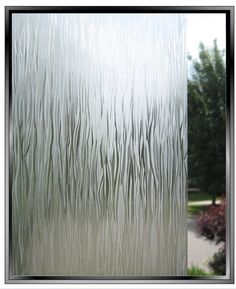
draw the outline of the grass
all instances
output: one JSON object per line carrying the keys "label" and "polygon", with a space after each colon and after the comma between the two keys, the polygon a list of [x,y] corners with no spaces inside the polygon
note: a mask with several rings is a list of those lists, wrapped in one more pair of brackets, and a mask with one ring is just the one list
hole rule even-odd
{"label": "grass", "polygon": [[188,275],[191,276],[199,276],[212,275],[212,273],[210,273],[201,268],[197,266],[190,266],[192,267],[188,268]]}
{"label": "grass", "polygon": [[[189,192],[188,195],[188,202],[208,201],[211,201],[211,195],[207,194],[208,193],[198,192]],[[199,214],[200,212],[204,210],[206,206],[204,205],[192,205],[188,204],[188,215],[191,216],[195,216]]]}
{"label": "grass", "polygon": [[[188,195],[188,202],[193,202],[206,201],[210,201],[212,200],[212,196],[209,194],[202,192],[189,192]],[[194,204],[192,204],[188,203],[188,215],[191,216],[195,216],[199,214],[202,211],[206,209],[208,205]],[[219,200],[221,198],[217,196],[216,199],[217,200]]]}
{"label": "grass", "polygon": [[197,215],[207,207],[203,205],[188,205],[188,215],[193,216]]}
{"label": "grass", "polygon": [[209,202],[212,198],[212,196],[206,193],[200,192],[192,192],[188,193],[188,199],[189,203],[191,200],[191,202],[196,201],[208,201],[209,199]]}

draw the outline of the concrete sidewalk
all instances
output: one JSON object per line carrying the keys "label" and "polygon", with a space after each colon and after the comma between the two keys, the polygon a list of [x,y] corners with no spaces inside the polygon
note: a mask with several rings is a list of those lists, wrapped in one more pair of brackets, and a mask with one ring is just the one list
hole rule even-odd
{"label": "concrete sidewalk", "polygon": [[[212,203],[212,201],[211,200],[207,200],[205,201],[190,201],[189,200],[188,205],[194,205],[199,206],[203,205],[201,206],[207,205],[205,206],[213,204]],[[221,202],[221,200],[216,200],[216,204],[220,204]]]}

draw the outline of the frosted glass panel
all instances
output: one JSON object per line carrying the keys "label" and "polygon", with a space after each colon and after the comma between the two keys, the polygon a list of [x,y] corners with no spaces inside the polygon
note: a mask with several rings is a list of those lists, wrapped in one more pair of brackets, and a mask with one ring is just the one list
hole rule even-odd
{"label": "frosted glass panel", "polygon": [[180,14],[41,14],[13,14],[12,65],[11,149],[12,193],[12,248],[11,264],[13,274],[23,275],[110,276],[161,276],[185,274],[187,249],[186,179],[187,169],[187,113],[185,35],[185,17]]}

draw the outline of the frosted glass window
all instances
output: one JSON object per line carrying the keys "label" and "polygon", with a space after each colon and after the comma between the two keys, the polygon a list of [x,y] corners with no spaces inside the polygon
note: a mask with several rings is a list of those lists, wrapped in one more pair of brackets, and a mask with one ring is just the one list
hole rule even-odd
{"label": "frosted glass window", "polygon": [[12,20],[12,97],[11,120],[12,240],[11,271],[15,275],[114,276],[164,276],[185,274],[187,263],[187,211],[186,194],[187,172],[187,88],[185,42],[185,16],[180,14],[14,14]]}

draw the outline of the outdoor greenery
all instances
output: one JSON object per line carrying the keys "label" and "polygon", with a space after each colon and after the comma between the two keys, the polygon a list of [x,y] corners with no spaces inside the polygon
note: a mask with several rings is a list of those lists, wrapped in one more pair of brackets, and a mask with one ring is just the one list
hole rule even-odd
{"label": "outdoor greenery", "polygon": [[192,267],[188,268],[188,275],[191,276],[199,276],[210,275],[212,274],[205,271],[205,270],[197,266],[190,266]]}
{"label": "outdoor greenery", "polygon": [[223,246],[219,252],[215,253],[211,259],[209,261],[209,267],[216,273],[214,274],[221,275],[225,275],[226,273],[226,257],[225,246]]}
{"label": "outdoor greenery", "polygon": [[207,239],[215,241],[216,244],[223,244],[218,253],[214,254],[212,259],[209,262],[209,266],[216,274],[221,275],[225,275],[226,269],[226,254],[225,250],[226,232],[226,218],[225,214],[226,208],[226,203],[224,198],[220,205],[211,206],[206,210],[200,213],[197,220],[197,228],[199,233]]}
{"label": "outdoor greenery", "polygon": [[[201,204],[202,203],[196,204],[195,202],[207,201],[211,201],[211,195],[209,194],[197,191],[195,192],[189,192],[188,195],[188,215],[191,216],[195,216],[199,214],[201,212],[208,208],[209,205]],[[217,197],[217,201],[218,200],[221,198]]]}
{"label": "outdoor greenery", "polygon": [[205,201],[210,201],[211,199],[211,195],[203,192],[189,192],[188,195],[188,202],[192,202]]}
{"label": "outdoor greenery", "polygon": [[200,212],[204,211],[207,206],[203,205],[193,205],[189,204],[188,207],[188,216],[195,216],[199,214]]}
{"label": "outdoor greenery", "polygon": [[[225,233],[225,217],[226,203],[224,198],[225,194],[225,167],[226,163],[225,156],[225,119],[226,95],[225,91],[226,83],[226,74],[224,52],[219,50],[215,40],[212,49],[208,49],[201,42],[200,47],[199,57],[196,61],[189,58],[192,64],[192,75],[188,81],[188,157],[189,183],[190,187],[200,189],[200,191],[189,192],[188,197],[188,215],[193,216],[197,216],[197,229],[199,233],[207,239],[213,241],[217,244],[222,244],[221,249],[208,260],[208,264],[210,271],[217,275],[225,275],[226,270]],[[208,275],[205,271],[198,267],[191,266],[188,270],[188,275]],[[212,200],[212,205],[194,202],[209,201]],[[222,199],[221,204],[216,206],[216,199]]]}
{"label": "outdoor greenery", "polygon": [[188,81],[188,137],[189,149],[188,153],[189,159],[188,166],[190,185],[194,186],[211,195],[213,204],[215,203],[216,195],[221,195],[225,193],[225,103],[225,78],[226,76],[224,54],[218,48],[216,40],[212,49],[208,49],[201,42],[200,46],[199,59],[195,60],[189,59],[192,63],[192,76]]}

